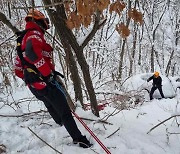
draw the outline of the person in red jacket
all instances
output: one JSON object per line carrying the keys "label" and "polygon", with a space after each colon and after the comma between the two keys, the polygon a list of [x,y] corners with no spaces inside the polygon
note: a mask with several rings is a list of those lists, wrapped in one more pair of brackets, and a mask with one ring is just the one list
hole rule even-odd
{"label": "person in red jacket", "polygon": [[22,54],[22,58],[18,55],[16,56],[15,65],[15,74],[19,77],[25,81],[31,91],[36,97],[38,99],[44,102],[45,106],[47,107],[48,111],[56,123],[60,125],[64,125],[66,129],[72,138],[74,143],[79,143],[79,147],[87,148],[93,145],[87,140],[86,136],[83,136],[77,126],[72,116],[71,111],[68,105],[62,86],[56,81],[55,76],[57,75],[61,75],[60,73],[55,71],[55,67],[52,63],[52,54],[53,48],[45,41],[44,36],[45,31],[49,28],[49,23],[47,18],[45,18],[44,14],[39,11],[35,9],[34,10],[30,10],[28,14],[25,19],[26,23],[26,33],[22,40],[21,48]]}

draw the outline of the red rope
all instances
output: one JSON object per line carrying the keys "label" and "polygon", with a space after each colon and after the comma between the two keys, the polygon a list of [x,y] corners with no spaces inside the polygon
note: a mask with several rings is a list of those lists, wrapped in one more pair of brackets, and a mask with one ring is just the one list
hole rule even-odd
{"label": "red rope", "polygon": [[81,123],[93,137],[105,151],[107,154],[111,154],[111,153],[107,148],[97,137],[90,129],[84,122],[76,113],[72,111],[73,114]]}

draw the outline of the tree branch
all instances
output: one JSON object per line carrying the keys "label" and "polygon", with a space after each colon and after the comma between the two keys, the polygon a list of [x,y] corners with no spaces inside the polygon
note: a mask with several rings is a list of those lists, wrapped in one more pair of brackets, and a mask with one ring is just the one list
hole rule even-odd
{"label": "tree branch", "polygon": [[100,23],[100,12],[97,12],[97,14],[95,18],[95,22],[92,30],[83,42],[81,46],[80,46],[82,50],[94,36],[96,34],[97,30],[99,30],[101,26],[105,24],[106,20],[106,19],[102,21],[104,22]]}
{"label": "tree branch", "polygon": [[174,115],[168,118],[156,125],[147,132],[148,135],[152,130],[153,130],[162,124],[171,119],[175,117],[180,116],[180,115]]}
{"label": "tree branch", "polygon": [[110,125],[114,125],[113,124],[106,121],[99,119],[101,120],[97,120],[86,118],[80,117],[81,119],[89,121],[95,121],[97,123],[102,123]]}
{"label": "tree branch", "polygon": [[2,12],[0,12],[0,21],[1,21],[6,25],[15,33],[19,31],[13,24],[12,26],[12,24]]}
{"label": "tree branch", "polygon": [[113,133],[106,137],[107,138],[111,137],[113,135],[119,130],[120,130],[120,126],[118,129],[113,132]]}
{"label": "tree branch", "polygon": [[1,43],[0,42],[0,47],[2,45],[11,39],[16,35],[14,34],[11,36]]}
{"label": "tree branch", "polygon": [[49,144],[40,137],[33,131],[28,127],[29,130],[39,139],[47,145],[52,149],[58,153],[61,154],[63,153],[60,152]]}

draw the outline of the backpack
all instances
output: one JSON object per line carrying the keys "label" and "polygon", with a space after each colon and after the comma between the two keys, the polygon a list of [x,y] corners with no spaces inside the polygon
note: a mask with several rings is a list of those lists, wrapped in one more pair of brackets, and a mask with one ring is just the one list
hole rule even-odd
{"label": "backpack", "polygon": [[[31,84],[35,82],[47,82],[48,78],[49,77],[43,77],[41,73],[39,71],[34,65],[30,63],[26,60],[25,59],[23,56],[23,52],[24,52],[21,48],[22,41],[24,37],[27,32],[32,30],[34,29],[27,29],[29,30],[25,30],[16,32],[17,37],[16,42],[17,40],[17,46],[16,48],[17,54],[19,57],[22,65],[24,77],[24,80],[26,84]],[[59,76],[63,78],[64,78],[64,75],[56,71],[52,72],[54,73],[54,79],[57,76]]]}
{"label": "backpack", "polygon": [[28,66],[29,65],[33,65],[31,64],[24,59],[23,55],[23,51],[21,49],[21,44],[23,39],[25,35],[29,30],[22,30],[24,31],[20,31],[16,32],[17,37],[16,42],[17,40],[17,44],[16,48],[17,54],[19,57],[20,58],[23,69],[24,69],[24,66],[27,65]]}
{"label": "backpack", "polygon": [[[21,48],[22,41],[25,35],[28,31],[33,30],[31,29],[27,30],[25,30],[16,32],[17,37],[16,41],[17,41],[16,51],[18,56],[19,56],[22,66],[24,76],[24,80],[26,84],[30,84],[36,82],[43,81],[42,75],[41,74],[35,66],[27,61],[23,56],[23,52],[24,52]],[[26,69],[25,67],[26,65]]]}

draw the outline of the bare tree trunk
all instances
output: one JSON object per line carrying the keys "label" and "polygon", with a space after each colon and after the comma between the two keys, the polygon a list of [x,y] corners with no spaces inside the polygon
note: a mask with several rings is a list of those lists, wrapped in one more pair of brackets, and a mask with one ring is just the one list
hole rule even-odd
{"label": "bare tree trunk", "polygon": [[[123,40],[121,51],[120,54],[119,71],[119,73],[118,77],[121,81],[123,69],[124,58],[125,50],[126,39]],[[131,6],[131,0],[128,0],[128,7],[130,10]],[[130,18],[128,18],[127,21],[126,26],[128,27],[130,22]]]}
{"label": "bare tree trunk", "polygon": [[[150,60],[151,64],[150,62],[151,66],[151,72],[154,72],[154,46],[155,40],[156,30],[157,28],[153,30],[152,37],[152,41],[151,52],[150,56],[151,54],[150,59]],[[155,4],[153,4],[152,17],[152,22],[154,25],[154,17],[153,19],[154,14],[154,10]]]}
{"label": "bare tree trunk", "polygon": [[169,73],[171,67],[171,63],[173,59],[174,55],[174,51],[175,51],[174,49],[171,53],[169,60],[167,64],[167,66],[165,72],[168,77]]}
{"label": "bare tree trunk", "polygon": [[[180,31],[177,30],[180,28],[180,19],[179,21],[177,16],[176,18],[176,31],[175,38],[176,36],[175,41],[175,49],[178,45],[178,43],[180,36],[179,37]],[[166,75],[169,75],[169,73],[171,65],[174,55],[175,50],[174,49],[171,53],[167,66],[165,71]]]}
{"label": "bare tree trunk", "polygon": [[[97,102],[93,86],[92,81],[90,76],[89,67],[83,54],[83,49],[92,38],[95,34],[97,30],[98,30],[100,25],[99,26],[100,17],[98,16],[97,15],[96,20],[93,28],[91,32],[84,41],[81,46],[78,44],[76,39],[71,30],[67,27],[66,22],[65,22],[67,17],[66,16],[65,12],[64,7],[63,5],[59,6],[56,6],[56,11],[48,9],[47,10],[49,15],[57,30],[59,37],[60,35],[61,40],[67,40],[73,49],[76,55],[77,59],[82,71],[86,87],[90,98],[91,104],[91,108],[93,113],[97,116],[99,116],[99,110],[98,112]],[[46,5],[51,4],[51,1],[49,0],[43,0],[43,3]],[[60,2],[62,1],[58,1],[56,0],[56,2]]]}
{"label": "bare tree trunk", "polygon": [[143,38],[144,29],[144,25],[142,25],[142,34],[139,33],[139,39],[138,44],[139,42],[139,47],[138,60],[138,65],[141,65],[142,55],[141,56],[142,52],[141,49],[143,48],[141,47],[141,45],[142,47],[141,42]]}
{"label": "bare tree trunk", "polygon": [[84,108],[83,99],[81,84],[81,82],[78,72],[78,70],[76,62],[73,56],[73,54],[71,50],[71,48],[69,44],[66,40],[62,39],[62,41],[61,41],[63,45],[64,49],[66,53],[66,60],[68,61],[69,65],[68,64],[71,74],[71,78],[73,82],[74,86],[75,98],[76,101],[79,100],[83,108]]}
{"label": "bare tree trunk", "polygon": [[[73,82],[74,86],[75,97],[76,101],[79,100],[83,108],[84,108],[83,99],[81,84],[80,77],[79,77],[77,65],[73,56],[73,55],[70,44],[68,42],[65,37],[61,37],[62,36],[58,34],[60,34],[59,29],[60,28],[62,28],[58,25],[57,27],[60,27],[58,28],[56,28],[58,36],[59,36],[59,38],[61,38],[61,42],[63,46],[64,50],[66,54],[66,62],[67,60],[69,64],[68,65],[69,69],[71,73],[71,78]],[[66,90],[66,94],[67,93],[69,98],[66,98],[69,100],[68,103],[71,108],[71,109],[75,108],[75,107],[70,97],[70,96]],[[52,18],[51,15],[50,17]]]}
{"label": "bare tree trunk", "polygon": [[133,42],[132,55],[130,59],[130,66],[129,75],[130,77],[133,73],[133,67],[132,69],[133,65],[135,56],[136,47],[137,37],[137,29],[138,27],[135,23],[134,25],[134,31]]}
{"label": "bare tree trunk", "polygon": [[151,65],[151,72],[154,72],[154,43],[151,48],[151,57],[150,55],[151,59],[150,57]]}
{"label": "bare tree trunk", "polygon": [[124,59],[123,61],[124,58],[125,50],[126,39],[123,40],[123,41],[121,50],[120,55],[119,70],[119,74],[118,77],[121,81],[122,76],[123,66]]}

